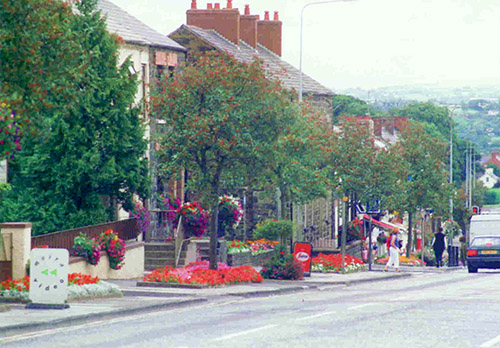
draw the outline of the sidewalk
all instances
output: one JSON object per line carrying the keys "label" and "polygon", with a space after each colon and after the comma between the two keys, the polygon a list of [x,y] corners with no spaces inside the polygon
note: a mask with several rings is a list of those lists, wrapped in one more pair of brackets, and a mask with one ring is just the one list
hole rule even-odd
{"label": "sidewalk", "polygon": [[249,284],[233,285],[216,288],[193,289],[188,288],[150,287],[137,287],[137,280],[115,280],[110,282],[119,285],[125,297],[117,298],[97,299],[89,301],[70,302],[70,308],[63,310],[41,310],[25,309],[25,305],[19,304],[7,304],[11,311],[0,312],[0,338],[10,334],[20,333],[30,330],[51,328],[113,318],[118,316],[149,312],[164,309],[169,309],[198,304],[226,296],[247,297],[259,297],[281,295],[324,287],[345,286],[358,283],[381,281],[409,277],[416,271],[416,267],[411,267],[412,271],[392,272],[383,272],[376,270],[374,264],[373,271],[360,272],[349,274],[327,274],[315,273],[301,281],[264,280],[261,284]]}

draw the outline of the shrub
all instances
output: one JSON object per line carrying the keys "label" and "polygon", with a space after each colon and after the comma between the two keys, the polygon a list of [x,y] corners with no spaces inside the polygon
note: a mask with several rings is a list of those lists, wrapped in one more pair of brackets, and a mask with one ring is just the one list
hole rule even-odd
{"label": "shrub", "polygon": [[80,235],[74,238],[72,253],[73,256],[78,256],[83,257],[86,261],[88,263],[95,266],[99,263],[100,257],[101,245],[95,239],[91,239],[82,233]]}
{"label": "shrub", "polygon": [[290,254],[287,255],[285,251],[281,251],[279,254],[275,255],[268,260],[265,261],[262,268],[260,272],[263,278],[268,279],[293,280],[298,280],[303,279],[304,273],[303,265],[298,261]]}
{"label": "shrub", "polygon": [[286,240],[291,238],[295,229],[295,225],[292,221],[288,220],[283,220],[267,219],[257,225],[254,234],[254,239],[261,239],[263,238],[271,240],[279,240],[281,245],[284,245]]}
{"label": "shrub", "polygon": [[101,234],[99,241],[102,249],[105,250],[108,255],[110,265],[110,269],[111,268],[116,270],[121,269],[124,263],[125,251],[125,244],[123,240],[119,238],[117,234],[113,230],[109,229]]}

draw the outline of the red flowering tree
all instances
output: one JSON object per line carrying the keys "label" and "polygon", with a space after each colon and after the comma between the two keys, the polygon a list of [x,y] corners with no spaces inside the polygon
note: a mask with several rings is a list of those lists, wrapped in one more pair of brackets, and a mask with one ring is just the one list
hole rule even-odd
{"label": "red flowering tree", "polygon": [[274,170],[276,181],[281,193],[282,214],[284,218],[293,218],[286,214],[285,204],[288,200],[293,203],[306,203],[316,198],[327,195],[330,184],[328,174],[331,167],[331,157],[333,149],[333,134],[331,125],[311,108],[307,104],[303,104],[301,112],[296,114],[293,122],[288,126],[276,145],[273,155],[275,163]]}
{"label": "red flowering tree", "polygon": [[353,117],[343,117],[340,121],[340,131],[336,134],[335,145],[333,156],[333,168],[332,178],[338,195],[345,195],[355,194],[356,198],[361,202],[374,202],[377,200],[382,201],[390,195],[392,191],[392,184],[394,180],[394,170],[397,165],[391,161],[390,157],[387,151],[376,146],[374,135],[370,129],[369,120],[363,118]]}
{"label": "red flowering tree", "polygon": [[[452,192],[448,182],[447,161],[446,155],[447,147],[439,138],[429,135],[420,124],[415,122],[409,124],[401,133],[399,140],[391,150],[391,156],[398,165],[396,186],[391,201],[391,206],[401,211],[407,211],[409,215],[408,245],[412,245],[412,218],[416,209],[432,208],[435,212],[442,213],[446,212],[448,201]],[[410,256],[411,248],[407,247],[407,257]]]}
{"label": "red flowering tree", "polygon": [[210,268],[217,269],[216,259],[218,199],[221,194],[222,183],[236,175],[241,177],[252,168],[248,164],[258,158],[261,164],[269,161],[271,150],[296,109],[289,94],[276,82],[266,78],[260,62],[256,60],[249,64],[244,64],[225,54],[208,53],[191,62],[178,76],[159,81],[158,92],[152,96],[152,108],[159,118],[166,120],[166,126],[161,130],[159,158],[163,172],[168,176],[173,175],[181,168],[187,169],[190,174],[187,186],[203,194],[206,205],[211,207],[210,236]]}

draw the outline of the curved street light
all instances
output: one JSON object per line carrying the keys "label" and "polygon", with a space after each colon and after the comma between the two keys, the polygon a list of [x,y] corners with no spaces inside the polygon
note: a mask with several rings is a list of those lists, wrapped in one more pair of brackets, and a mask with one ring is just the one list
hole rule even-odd
{"label": "curved street light", "polygon": [[351,2],[356,0],[327,0],[325,1],[320,1],[308,3],[304,5],[301,11],[300,30],[300,57],[299,68],[300,72],[299,77],[299,102],[303,101],[302,100],[303,92],[303,74],[302,70],[303,52],[303,18],[304,10],[308,7],[314,5],[324,4],[338,2]]}

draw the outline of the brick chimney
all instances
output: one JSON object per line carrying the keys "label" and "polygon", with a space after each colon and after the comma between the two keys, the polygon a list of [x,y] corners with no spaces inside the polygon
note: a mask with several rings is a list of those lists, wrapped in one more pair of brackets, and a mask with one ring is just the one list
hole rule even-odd
{"label": "brick chimney", "polygon": [[250,14],[250,6],[245,4],[244,14],[240,16],[240,39],[241,39],[254,48],[257,48],[257,23],[259,16]]}
{"label": "brick chimney", "polygon": [[214,30],[235,44],[239,46],[240,32],[240,18],[239,9],[232,9],[232,0],[228,0],[226,8],[222,9],[220,7],[220,3],[215,3],[213,7],[211,2],[207,4],[207,9],[197,9],[197,5],[195,0],[192,0],[191,9],[186,12],[187,18],[187,25],[196,26],[203,29]]}
{"label": "brick chimney", "polygon": [[279,12],[275,11],[273,20],[270,20],[269,15],[269,11],[265,11],[265,16],[264,20],[257,21],[257,37],[258,43],[262,45],[270,50],[279,56],[283,55],[282,54],[282,23],[279,19],[278,13]]}

